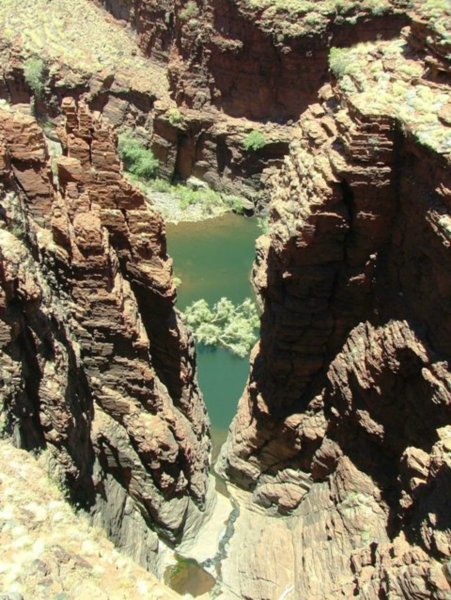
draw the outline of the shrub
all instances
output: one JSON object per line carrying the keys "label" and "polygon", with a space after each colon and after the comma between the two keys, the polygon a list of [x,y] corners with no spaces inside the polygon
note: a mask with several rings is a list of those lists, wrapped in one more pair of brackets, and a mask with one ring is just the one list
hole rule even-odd
{"label": "shrub", "polygon": [[223,198],[226,205],[234,212],[241,215],[244,214],[244,203],[243,198],[238,196],[228,195],[224,195]]}
{"label": "shrub", "polygon": [[155,177],[158,167],[158,161],[154,156],[151,150],[145,147],[144,144],[135,138],[129,133],[124,133],[119,136],[119,141],[118,146],[119,154],[123,162],[125,170],[139,178],[145,180],[149,180]]}
{"label": "shrub", "polygon": [[264,214],[257,217],[257,225],[260,230],[263,234],[267,234],[269,231],[270,227],[269,220],[269,216],[268,214]]}
{"label": "shrub", "polygon": [[199,12],[197,5],[193,0],[189,0],[183,9],[180,11],[179,16],[180,20],[184,21],[185,22],[192,18],[194,18],[198,16]]}
{"label": "shrub", "polygon": [[170,124],[174,126],[179,124],[183,122],[183,117],[178,109],[174,108],[168,111],[168,120]]}
{"label": "shrub", "polygon": [[43,94],[45,89],[46,73],[46,64],[43,59],[37,57],[33,57],[26,60],[24,64],[24,76],[26,82],[36,97],[41,97]]}
{"label": "shrub", "polygon": [[246,137],[243,143],[244,149],[247,151],[258,151],[266,145],[267,141],[264,135],[260,131],[256,130],[252,130]]}
{"label": "shrub", "polygon": [[210,189],[200,190],[196,190],[184,185],[179,184],[174,187],[173,191],[174,197],[175,195],[180,202],[181,209],[185,209],[196,204],[200,204],[205,205],[218,203],[219,198],[215,191]]}
{"label": "shrub", "polygon": [[351,11],[355,8],[355,6],[347,0],[336,0],[334,8],[339,14],[343,15],[350,12]]}
{"label": "shrub", "polygon": [[152,190],[163,193],[171,193],[174,187],[170,182],[160,178],[156,178],[152,183]]}
{"label": "shrub", "polygon": [[368,2],[368,7],[371,11],[374,16],[380,16],[384,14],[390,10],[390,4],[384,0],[367,0]]}
{"label": "shrub", "polygon": [[321,20],[321,16],[314,12],[310,12],[303,18],[303,22],[307,24],[309,26],[313,26],[317,25],[320,21]]}
{"label": "shrub", "polygon": [[174,184],[159,178],[152,180],[151,187],[152,191],[171,194],[174,198],[178,200],[180,208],[185,210],[194,205],[198,206],[202,211],[204,215],[209,215],[216,209],[224,209],[223,212],[230,210],[238,214],[244,214],[244,202],[243,198],[216,191],[208,186],[195,189],[183,184]]}
{"label": "shrub", "polygon": [[329,66],[334,75],[339,78],[351,73],[353,65],[352,61],[352,57],[347,49],[343,49],[332,47],[329,53]]}

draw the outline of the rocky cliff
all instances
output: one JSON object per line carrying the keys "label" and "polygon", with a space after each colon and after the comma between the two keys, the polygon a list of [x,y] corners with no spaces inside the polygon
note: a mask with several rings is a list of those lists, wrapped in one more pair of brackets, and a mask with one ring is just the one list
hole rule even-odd
{"label": "rocky cliff", "polygon": [[[137,33],[142,51],[157,63],[166,65],[170,93],[177,106],[175,113],[163,103],[157,111],[152,140],[152,148],[165,166],[165,174],[185,178],[192,174],[203,179],[216,188],[239,192],[261,205],[266,202],[266,171],[280,164],[292,134],[290,126],[316,97],[318,90],[328,78],[328,53],[331,45],[344,46],[371,39],[389,39],[399,34],[400,29],[409,21],[406,12],[407,3],[402,1],[384,2],[375,8],[374,2],[352,2],[347,6],[337,6],[327,0],[290,6],[275,2],[256,2],[245,0],[234,2],[219,1],[198,3],[193,0],[181,3],[170,0],[157,3],[152,0],[103,0],[102,4],[118,19],[128,21]],[[266,142],[257,152],[244,152],[243,143],[247,134],[256,129],[264,135]]]}
{"label": "rocky cliff", "polygon": [[[282,170],[271,182],[270,233],[259,240],[253,278],[263,309],[260,343],[253,352],[250,377],[223,452],[220,469],[231,481],[250,492],[235,526],[237,562],[230,553],[223,570],[245,598],[270,598],[287,591],[288,597],[323,598],[448,598],[450,591],[451,524],[449,509],[451,498],[451,378],[449,368],[451,346],[450,281],[451,256],[449,110],[449,77],[443,59],[443,43],[436,44],[441,30],[418,16],[402,40],[372,43],[332,53],[330,62],[337,78],[319,92],[320,101],[304,112]],[[286,540],[285,561],[277,563],[277,550],[265,560],[266,544],[265,539]],[[250,524],[259,521],[260,534],[248,534]],[[260,571],[251,557],[257,553],[265,567]],[[425,39],[442,52],[433,54],[424,44]],[[269,515],[266,524],[256,509],[256,504]],[[242,580],[247,565],[250,578]],[[264,569],[271,575],[261,582]]]}
{"label": "rocky cliff", "polygon": [[128,20],[138,32],[143,50],[155,58],[167,61],[170,87],[177,104],[197,109],[213,106],[230,116],[283,123],[298,116],[315,98],[319,88],[327,79],[328,64],[327,57],[330,45],[345,46],[370,39],[394,37],[408,21],[406,13],[408,2],[381,2],[377,8],[374,2],[348,2],[346,6],[324,0],[314,3],[301,3],[291,6],[269,0],[258,2],[251,0],[221,1],[198,3],[193,0],[180,3],[168,0],[162,4],[147,0],[131,2],[120,0],[104,0],[103,4],[118,18]]}
{"label": "rocky cliff", "polygon": [[[218,597],[257,600],[280,598],[449,598],[451,575],[451,418],[450,339],[450,118],[448,13],[445,3],[388,1],[284,3],[273,0],[195,3],[112,0],[102,2],[114,17],[89,0],[57,0],[48,12],[45,0],[6,0],[0,6],[1,103],[0,112],[0,346],[3,429],[27,450],[48,448],[49,464],[73,501],[85,508],[119,546],[127,548],[144,565],[158,571],[159,537],[173,545],[204,523],[214,499],[207,486],[210,448],[208,419],[197,387],[192,344],[174,308],[175,293],[165,246],[164,224],[145,196],[124,179],[116,151],[116,130],[131,129],[155,151],[164,177],[186,179],[191,173],[218,187],[242,191],[252,197],[269,180],[269,232],[258,241],[253,279],[262,310],[261,340],[252,353],[250,376],[218,465],[236,506],[219,549],[208,539],[202,561],[223,583]],[[26,77],[27,60],[42,53],[46,62],[39,94]],[[264,147],[250,153],[242,147],[248,132],[264,133]],[[139,36],[117,22],[127,20]],[[40,122],[30,115],[29,100]]]}
{"label": "rocky cliff", "polygon": [[175,291],[171,275],[171,262],[166,255],[164,225],[142,194],[123,179],[114,133],[99,115],[91,113],[84,101],[63,100],[64,125],[56,134],[62,145],[50,158],[48,142],[35,119],[16,108],[2,107],[0,124],[1,156],[1,317],[2,407],[5,417],[4,428],[26,449],[50,448],[51,465],[74,501],[90,511],[120,546],[128,546],[140,563],[151,565],[158,545],[156,530],[170,543],[180,538],[186,523],[205,509],[210,445],[208,417],[196,383],[193,345],[174,308]]}
{"label": "rocky cliff", "polygon": [[[283,127],[259,125],[266,137],[266,145],[256,153],[244,151],[243,140],[255,127],[255,122],[226,116],[209,105],[197,110],[178,105],[171,97],[168,73],[168,52],[156,52],[160,39],[166,36],[170,21],[160,14],[162,5],[153,13],[140,11],[141,20],[136,24],[140,37],[90,0],[56,0],[49,11],[46,0],[7,0],[0,7],[0,98],[14,104],[33,101],[41,117],[54,122],[60,114],[61,100],[66,97],[77,99],[83,95],[91,109],[102,113],[116,130],[133,130],[135,136],[151,147],[159,162],[159,175],[167,179],[184,180],[191,175],[201,178],[217,189],[245,195],[257,202],[262,191],[262,169],[278,163],[287,150],[289,131]],[[27,77],[27,68],[36,57],[43,60],[41,89],[37,98]],[[150,35],[154,22],[159,33],[152,36],[153,52],[149,52],[143,36]],[[86,15],[81,26],[78,17],[79,13]]]}
{"label": "rocky cliff", "polygon": [[[153,0],[106,0],[102,2],[57,0],[48,12],[44,0],[8,0],[0,9],[0,54],[3,58],[0,73],[0,97],[12,102],[26,102],[30,97],[30,89],[24,76],[24,66],[32,55],[41,55],[47,64],[45,92],[36,104],[51,118],[57,116],[62,98],[88,93],[90,108],[101,111],[116,128],[133,130],[154,152],[160,162],[160,175],[166,178],[186,180],[191,174],[202,179],[216,189],[241,194],[257,205],[265,204],[267,171],[279,165],[288,148],[292,124],[315,98],[318,90],[328,77],[328,52],[331,45],[348,46],[359,41],[394,37],[407,22],[406,1],[384,1],[376,6],[373,0],[337,7],[329,0],[292,7],[267,0],[259,6],[252,0],[236,2],[176,3],[171,0],[156,4]],[[265,143],[256,151],[246,151],[244,144],[247,135],[257,129],[264,137]],[[75,17],[78,12],[87,15],[81,28]],[[120,25],[128,20],[137,35]],[[98,4],[105,6],[115,18],[110,17]]]}

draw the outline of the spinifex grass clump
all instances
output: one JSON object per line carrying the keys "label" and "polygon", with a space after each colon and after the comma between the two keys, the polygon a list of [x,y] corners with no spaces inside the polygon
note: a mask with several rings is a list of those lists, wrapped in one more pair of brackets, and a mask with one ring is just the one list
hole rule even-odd
{"label": "spinifex grass clump", "polygon": [[229,299],[223,297],[210,308],[208,302],[203,299],[196,301],[186,308],[184,312],[185,321],[191,329],[196,341],[208,346],[221,346],[241,357],[247,356],[257,339],[256,330],[259,325],[259,318],[256,305],[250,298],[246,298],[241,304],[235,306]]}
{"label": "spinifex grass clump", "polygon": [[147,181],[155,177],[158,169],[158,161],[154,156],[151,150],[147,148],[138,140],[128,133],[124,133],[119,136],[118,150],[126,171],[139,178]]}
{"label": "spinifex grass clump", "polygon": [[353,62],[352,57],[348,51],[347,53],[347,49],[343,49],[332,47],[329,53],[329,65],[331,70],[337,78],[340,78],[347,74],[351,74],[353,70],[358,69],[359,65]]}

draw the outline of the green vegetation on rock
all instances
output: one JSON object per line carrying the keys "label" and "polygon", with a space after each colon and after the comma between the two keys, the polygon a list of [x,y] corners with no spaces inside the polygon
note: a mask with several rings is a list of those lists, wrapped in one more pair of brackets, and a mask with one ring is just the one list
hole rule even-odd
{"label": "green vegetation on rock", "polygon": [[259,131],[254,129],[247,135],[243,142],[243,146],[246,151],[257,151],[263,148],[267,143],[267,141],[263,133]]}
{"label": "green vegetation on rock", "polygon": [[347,102],[351,104],[364,115],[377,117],[382,115],[397,119],[404,130],[412,134],[421,144],[429,147],[441,154],[451,154],[451,138],[448,127],[441,119],[441,111],[445,109],[449,101],[449,95],[446,89],[430,83],[423,78],[424,64],[405,53],[407,43],[402,40],[387,41],[363,43],[347,49],[332,49],[330,59],[330,64],[333,71],[339,75],[339,88],[346,94]]}
{"label": "green vegetation on rock", "polygon": [[151,150],[145,147],[143,143],[133,137],[131,133],[124,133],[119,136],[118,148],[119,154],[124,165],[125,170],[140,179],[147,181],[155,177],[157,172],[159,162],[154,156]]}
{"label": "green vegetation on rock", "polygon": [[47,64],[51,74],[63,76],[67,84],[79,86],[83,77],[95,75],[98,71],[104,74],[121,75],[121,81],[129,79],[136,89],[143,93],[157,94],[160,98],[168,96],[168,85],[165,68],[145,58],[139,48],[136,37],[120,24],[112,19],[106,19],[104,9],[90,0],[6,0],[0,0],[0,56],[6,61],[5,50],[12,45],[20,52],[19,59],[25,60],[33,56],[41,57]]}
{"label": "green vegetation on rock", "polygon": [[174,126],[178,125],[182,123],[183,123],[183,117],[179,110],[176,108],[172,108],[168,111],[167,115],[169,123]]}
{"label": "green vegetation on rock", "polygon": [[257,224],[262,234],[267,234],[269,231],[270,226],[269,219],[269,215],[268,213],[264,213],[257,217]]}
{"label": "green vegetation on rock", "polygon": [[416,10],[419,15],[427,21],[430,28],[440,39],[440,44],[444,46],[451,44],[451,32],[450,28],[451,6],[449,0],[423,0],[417,4]]}
{"label": "green vegetation on rock", "polygon": [[228,209],[241,214],[243,210],[243,202],[239,197],[220,193],[210,188],[193,189],[185,185],[178,184],[169,189],[180,201],[181,208],[184,209],[194,205],[201,205],[205,207],[212,206],[223,206]]}
{"label": "green vegetation on rock", "polygon": [[256,330],[259,325],[259,318],[256,305],[250,298],[246,298],[241,304],[235,306],[229,299],[223,297],[210,308],[208,302],[203,299],[196,301],[186,308],[184,312],[184,319],[192,331],[196,341],[207,346],[221,346],[241,357],[246,357],[257,340]]}
{"label": "green vegetation on rock", "polygon": [[278,34],[294,37],[299,35],[323,32],[329,24],[334,19],[336,23],[345,22],[355,25],[358,15],[366,15],[379,16],[393,10],[393,6],[390,0],[264,0],[240,0],[244,7],[254,11],[258,11],[261,24],[269,29],[275,28]]}
{"label": "green vegetation on rock", "polygon": [[244,200],[238,196],[216,191],[199,180],[200,187],[194,188],[184,184],[172,184],[165,180],[156,178],[148,185],[139,180],[133,180],[134,184],[138,186],[151,200],[161,213],[167,222],[198,221],[217,216],[232,211],[241,215],[244,211]]}
{"label": "green vegetation on rock", "polygon": [[31,57],[24,62],[24,74],[25,80],[35,96],[38,98],[42,96],[45,90],[46,70],[46,63],[42,58],[36,57]]}
{"label": "green vegetation on rock", "polygon": [[352,57],[346,49],[342,49],[334,47],[331,47],[329,54],[329,66],[334,75],[338,78],[340,78],[347,74],[351,74],[356,67],[359,68],[359,65],[354,63]]}
{"label": "green vegetation on rock", "polygon": [[199,13],[199,10],[197,5],[193,0],[189,0],[185,6],[181,10],[179,14],[180,21],[181,20],[186,22],[190,19],[197,17]]}
{"label": "green vegetation on rock", "polygon": [[180,184],[173,187],[173,192],[180,201],[180,206],[184,209],[196,204],[200,204],[204,206],[221,204],[223,199],[220,194],[211,188],[199,189],[193,189],[185,185]]}

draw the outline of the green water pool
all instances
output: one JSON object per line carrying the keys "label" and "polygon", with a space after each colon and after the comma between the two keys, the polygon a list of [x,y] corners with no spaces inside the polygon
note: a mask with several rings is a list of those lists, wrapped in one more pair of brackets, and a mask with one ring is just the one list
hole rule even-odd
{"label": "green water pool", "polygon": [[[181,223],[177,225],[167,225],[168,252],[173,259],[175,275],[180,278],[182,282],[178,290],[177,306],[182,310],[193,301],[204,297],[211,305],[225,295],[236,304],[253,295],[250,283],[250,273],[255,253],[255,241],[260,233],[255,219],[229,214],[218,218],[195,223]],[[225,438],[230,423],[236,412],[237,403],[242,393],[249,372],[249,363],[247,358],[241,359],[220,348],[214,348],[199,346],[197,357],[199,383],[203,393],[212,424],[214,445],[216,451]]]}

